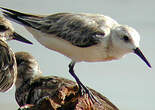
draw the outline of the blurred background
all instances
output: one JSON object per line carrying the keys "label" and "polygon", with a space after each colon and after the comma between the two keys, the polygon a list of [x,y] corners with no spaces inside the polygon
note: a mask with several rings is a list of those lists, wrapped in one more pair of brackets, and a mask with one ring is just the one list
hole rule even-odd
{"label": "blurred background", "polygon": [[[83,12],[90,13],[98,13],[110,16],[121,24],[126,24],[133,27],[140,33],[141,37],[140,47],[144,54],[148,59],[152,65],[152,69],[148,68],[144,62],[134,54],[130,54],[126,56],[122,59],[116,61],[106,62],[88,63],[84,62],[82,63],[78,63],[75,68],[75,72],[84,84],[94,89],[104,95],[121,110],[155,110],[155,72],[154,68],[155,64],[155,46],[152,44],[155,43],[155,39],[154,35],[155,29],[155,16],[154,12],[155,8],[155,1],[153,0],[146,1],[142,0],[0,0],[0,6],[9,8],[17,10],[23,12],[37,14],[49,14],[61,12],[70,12],[79,13]],[[54,75],[63,77],[74,80],[68,72],[68,64],[70,63],[70,59],[60,54],[50,50],[44,47],[35,40],[32,35],[28,32],[21,26],[15,23],[12,24],[17,32],[34,43],[33,45],[29,45],[25,44],[15,41],[10,41],[9,44],[15,52],[20,51],[26,51],[31,53],[37,59],[40,64],[41,69],[44,75]],[[15,91],[15,86],[11,90],[6,93],[0,93],[0,109],[11,110],[17,110],[18,106],[16,102],[14,97]]]}

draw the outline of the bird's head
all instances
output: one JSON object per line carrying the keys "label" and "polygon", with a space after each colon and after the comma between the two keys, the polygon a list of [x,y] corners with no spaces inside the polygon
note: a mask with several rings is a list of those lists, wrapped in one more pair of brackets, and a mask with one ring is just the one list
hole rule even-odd
{"label": "bird's head", "polygon": [[26,43],[31,44],[33,43],[31,42],[20,35],[14,31],[14,27],[13,29],[11,22],[10,24],[9,20],[5,19],[7,18],[1,17],[0,18],[0,39],[5,40],[15,40]]}
{"label": "bird's head", "polygon": [[28,79],[34,78],[41,75],[41,73],[39,65],[35,58],[30,54],[26,52],[16,52],[15,54],[17,65],[17,74],[18,72],[17,76],[16,87],[17,87],[25,81],[30,80]]}
{"label": "bird's head", "polygon": [[149,62],[148,62],[146,58],[143,54],[139,48],[140,36],[138,32],[134,29],[126,25],[120,25],[112,29],[112,42],[113,48],[116,48],[116,51],[121,54],[122,54],[122,56],[128,53],[134,53],[140,57],[150,68],[151,66]]}

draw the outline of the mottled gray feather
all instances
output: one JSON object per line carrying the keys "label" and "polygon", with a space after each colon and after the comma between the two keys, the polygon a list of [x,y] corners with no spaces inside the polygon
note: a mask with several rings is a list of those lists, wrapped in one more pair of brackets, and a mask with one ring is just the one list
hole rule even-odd
{"label": "mottled gray feather", "polygon": [[94,45],[100,42],[100,38],[96,37],[96,35],[100,35],[104,36],[105,35],[104,31],[99,28],[98,27],[102,26],[96,21],[92,17],[80,14],[62,13],[58,13],[60,14],[55,14],[45,17],[34,19],[31,18],[33,17],[23,17],[23,20],[30,24],[32,27],[38,30],[39,30],[44,33],[53,34],[60,38],[61,38],[70,42],[74,45],[81,47],[86,47]]}
{"label": "mottled gray feather", "polygon": [[[39,30],[44,33],[56,35],[58,37],[68,41],[74,45],[77,46],[82,47],[86,47],[94,45],[100,43],[100,40],[104,37],[105,33],[102,28],[103,28],[103,23],[105,23],[104,17],[102,15],[92,14],[81,14],[63,13],[54,14],[52,15],[43,17],[39,16],[31,15],[15,11],[10,9],[2,8],[2,9],[6,11],[3,11],[4,16],[17,22],[20,24],[27,25],[25,26],[31,27],[35,29]],[[98,37],[98,35],[100,36],[102,37]]]}
{"label": "mottled gray feather", "polygon": [[0,40],[0,92],[4,92],[8,90],[14,83],[16,78],[17,73],[16,66],[17,66],[16,63],[14,54],[10,48],[4,41]]}

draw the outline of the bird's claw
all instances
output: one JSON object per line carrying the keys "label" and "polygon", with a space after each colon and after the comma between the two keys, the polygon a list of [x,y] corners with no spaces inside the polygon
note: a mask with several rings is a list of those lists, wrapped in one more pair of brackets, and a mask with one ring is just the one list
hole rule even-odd
{"label": "bird's claw", "polygon": [[89,99],[90,99],[93,104],[96,102],[100,104],[100,102],[98,100],[89,89],[82,84],[82,85],[79,86],[79,91],[81,96],[84,96],[82,95],[87,94]]}

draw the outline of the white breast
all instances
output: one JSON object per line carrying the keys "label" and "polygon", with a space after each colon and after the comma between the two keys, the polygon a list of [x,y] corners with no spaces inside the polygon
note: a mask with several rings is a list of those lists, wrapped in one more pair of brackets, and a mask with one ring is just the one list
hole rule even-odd
{"label": "white breast", "polygon": [[27,30],[31,32],[34,37],[38,41],[43,45],[48,48],[52,50],[54,50],[72,59],[72,60],[77,62],[82,61],[93,62],[100,61],[104,61],[104,60],[107,56],[105,51],[104,48],[103,44],[98,44],[90,47],[84,48],[78,47],[73,45],[69,42],[55,36],[55,35],[43,33],[37,30],[27,27],[26,28]]}

